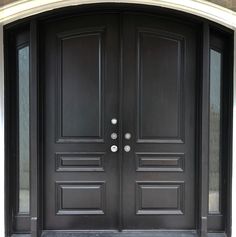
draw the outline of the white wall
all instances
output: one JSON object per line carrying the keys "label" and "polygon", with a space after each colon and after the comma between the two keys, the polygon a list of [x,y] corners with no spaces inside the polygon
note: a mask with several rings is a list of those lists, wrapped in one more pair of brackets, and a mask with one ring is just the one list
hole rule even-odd
{"label": "white wall", "polygon": [[234,90],[233,109],[233,149],[233,153],[232,151],[233,157],[233,171],[232,190],[232,231],[232,237],[235,237],[236,235],[236,27],[234,30]]}
{"label": "white wall", "polygon": [[3,26],[0,22],[0,236],[4,236],[4,205],[4,156],[4,71],[3,52],[3,40],[2,42],[3,36]]}
{"label": "white wall", "polygon": [[[209,19],[232,29],[236,32],[236,17],[236,13],[214,4],[201,0],[98,0],[100,1],[94,0],[21,0],[15,3],[7,5],[4,7],[0,8],[0,237],[4,237],[4,72],[3,49],[3,25],[25,17],[29,16],[53,9],[67,6],[85,4],[102,2],[127,3],[135,3],[159,6],[178,10],[190,13]],[[234,109],[233,132],[233,200],[232,230],[233,232],[232,237],[236,237],[236,61],[235,59],[234,66]],[[234,54],[236,59],[236,50],[234,50]],[[235,46],[236,44],[236,33],[235,34]]]}

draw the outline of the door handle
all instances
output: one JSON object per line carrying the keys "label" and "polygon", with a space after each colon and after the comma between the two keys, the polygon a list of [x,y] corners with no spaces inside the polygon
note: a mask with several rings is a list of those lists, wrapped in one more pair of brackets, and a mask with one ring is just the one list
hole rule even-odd
{"label": "door handle", "polygon": [[130,140],[131,138],[131,133],[125,133],[124,137],[125,137],[126,140]]}

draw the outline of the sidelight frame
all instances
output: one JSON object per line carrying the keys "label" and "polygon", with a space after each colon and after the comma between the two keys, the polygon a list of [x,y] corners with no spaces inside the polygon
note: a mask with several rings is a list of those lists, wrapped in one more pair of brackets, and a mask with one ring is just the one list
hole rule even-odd
{"label": "sidelight frame", "polygon": [[232,145],[230,141],[232,140],[232,120],[228,120],[230,115],[232,117],[231,111],[232,103],[233,87],[232,80],[229,80],[231,71],[233,67],[232,63],[233,57],[231,48],[233,47],[231,40],[226,38],[219,30],[210,27],[210,44],[209,50],[213,49],[221,53],[221,92],[220,105],[221,109],[220,128],[220,146],[221,144],[219,165],[220,171],[220,188],[219,192],[220,194],[219,199],[220,205],[220,209],[218,213],[208,213],[208,217],[209,221],[208,228],[210,232],[212,228],[217,230],[221,224],[223,227],[228,220],[224,221],[224,217],[229,218],[226,214],[228,210],[231,210],[230,201],[229,203],[230,194],[224,195],[222,194],[227,192],[230,187],[230,176],[232,175],[232,171],[230,167],[232,167],[231,159],[226,159],[231,156]]}
{"label": "sidelight frame", "polygon": [[[9,132],[10,126],[8,122],[10,118],[9,105],[11,101],[9,97],[10,86],[8,82],[10,76],[12,77],[10,70],[9,56],[11,52],[8,41],[11,32],[17,32],[17,29],[27,25],[29,30],[30,52],[30,125],[31,148],[30,150],[31,162],[31,212],[29,225],[32,237],[36,237],[41,236],[43,224],[43,211],[42,213],[43,201],[42,162],[42,133],[41,129],[43,120],[42,96],[43,94],[42,83],[40,79],[39,64],[40,60],[39,53],[40,29],[41,23],[45,20],[57,17],[66,17],[69,13],[71,18],[71,15],[79,13],[84,14],[96,12],[108,12],[106,11],[118,12],[122,22],[122,12],[134,10],[151,14],[168,14],[171,19],[180,21],[187,19],[193,22],[198,27],[199,45],[201,52],[198,56],[198,62],[201,58],[203,63],[198,65],[200,72],[197,76],[198,85],[196,85],[197,97],[197,125],[196,130],[198,147],[196,153],[196,191],[199,190],[199,198],[196,198],[196,229],[201,237],[208,236],[209,215],[208,214],[208,185],[206,181],[208,178],[208,147],[205,145],[208,144],[208,121],[209,113],[208,109],[209,95],[209,53],[211,32],[218,31],[229,42],[227,51],[233,51],[233,32],[227,28],[196,16],[171,10],[164,10],[157,7],[139,6],[122,4],[114,6],[108,4],[102,5],[102,9],[106,8],[107,10],[100,10],[100,4],[92,6],[82,6],[78,8],[70,8],[42,14],[38,16],[35,16],[4,26],[6,47],[5,56],[5,89],[6,93],[5,108],[5,135],[6,161],[10,159],[9,150]],[[229,60],[228,69],[228,95],[227,118],[225,118],[225,124],[227,124],[227,138],[228,144],[224,145],[228,157],[227,168],[227,208],[226,222],[224,226],[225,232],[227,236],[231,236],[231,225],[232,167],[232,137],[233,91],[233,54],[229,52],[228,56]],[[12,191],[10,187],[11,179],[11,172],[10,163],[6,162],[5,170],[6,176],[6,200],[9,200],[6,206],[6,214],[7,218],[6,225],[7,235],[13,234],[11,227],[10,215],[10,211]],[[122,97],[122,58],[119,66],[121,70],[120,77],[120,100]],[[122,221],[120,212],[119,230],[122,230]],[[121,40],[120,51],[122,57],[122,33],[120,33]],[[120,155],[120,173],[122,172],[121,165],[122,155]],[[122,107],[120,104],[120,119],[122,116]],[[122,138],[120,138],[119,142],[121,147]],[[121,211],[122,202],[119,204]],[[118,129],[122,132],[122,126]],[[119,182],[122,183],[122,177]],[[200,212],[197,212],[198,206]],[[197,180],[198,174],[200,178]],[[199,157],[200,162],[197,161]]]}
{"label": "sidelight frame", "polygon": [[[5,39],[7,43],[8,51],[5,51],[6,61],[6,65],[10,64],[12,67],[5,67],[6,77],[9,79],[5,81],[5,90],[7,98],[13,97],[13,99],[5,101],[5,113],[9,115],[8,119],[5,122],[5,130],[9,132],[5,136],[6,145],[5,148],[6,154],[8,157],[6,164],[6,168],[8,171],[9,175],[6,180],[9,186],[9,188],[6,193],[8,196],[8,204],[7,206],[8,212],[6,212],[6,218],[8,221],[9,230],[15,230],[15,232],[20,232],[25,233],[30,229],[29,225],[30,213],[19,213],[19,169],[19,135],[18,124],[19,120],[18,115],[19,115],[18,94],[18,86],[19,84],[17,59],[18,51],[26,46],[30,47],[29,43],[28,26],[25,24],[13,32],[9,32],[5,35]],[[15,70],[10,69],[14,66]],[[9,194],[14,193],[14,196]]]}

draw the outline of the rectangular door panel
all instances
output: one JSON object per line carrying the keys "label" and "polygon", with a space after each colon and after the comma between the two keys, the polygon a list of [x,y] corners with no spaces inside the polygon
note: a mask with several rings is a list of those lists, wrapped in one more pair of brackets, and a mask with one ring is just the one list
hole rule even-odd
{"label": "rectangular door panel", "polygon": [[136,187],[136,215],[164,215],[162,214],[170,215],[178,215],[183,214],[184,198],[183,200],[184,194],[184,182],[172,182],[174,183],[166,182],[137,182]]}
{"label": "rectangular door panel", "polygon": [[137,112],[138,124],[138,142],[157,142],[178,143],[183,142],[183,135],[184,123],[182,113],[182,92],[181,77],[183,77],[183,69],[184,39],[177,35],[171,34],[168,32],[142,28],[144,29],[137,29],[138,39],[137,37],[138,57],[137,67],[138,73],[138,93],[137,97],[138,101],[138,108]]}
{"label": "rectangular door panel", "polygon": [[166,172],[184,172],[185,167],[184,166],[184,160],[185,158],[183,153],[168,153],[148,152],[136,152],[136,164],[137,166],[136,171],[140,171],[141,172],[146,171],[153,172],[151,171]]}
{"label": "rectangular door panel", "polygon": [[106,203],[105,198],[105,182],[57,182],[56,185],[57,193],[56,197],[57,209],[57,215],[105,215],[105,207]]}
{"label": "rectangular door panel", "polygon": [[62,33],[58,35],[58,47],[59,51],[58,70],[58,110],[59,114],[58,129],[60,133],[58,141],[65,142],[69,140],[74,142],[78,141],[98,139],[103,139],[103,118],[104,114],[103,107],[103,87],[104,73],[101,66],[104,65],[104,56],[102,55],[104,52],[103,46],[104,40],[104,29],[88,28],[81,31]]}
{"label": "rectangular door panel", "polygon": [[105,153],[101,152],[92,152],[94,153],[88,152],[60,152],[55,155],[56,171],[60,172],[64,171],[65,172],[71,172],[82,171],[86,172],[91,171],[91,172],[98,171],[104,171],[104,157]]}

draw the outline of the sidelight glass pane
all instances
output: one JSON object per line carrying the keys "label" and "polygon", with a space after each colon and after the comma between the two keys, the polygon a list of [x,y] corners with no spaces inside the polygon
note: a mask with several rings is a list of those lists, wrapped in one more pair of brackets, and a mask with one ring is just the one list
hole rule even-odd
{"label": "sidelight glass pane", "polygon": [[220,155],[221,149],[220,151],[221,135],[221,64],[222,56],[220,52],[211,49],[210,52],[210,106],[209,117],[210,121],[209,128],[209,213],[220,213]]}
{"label": "sidelight glass pane", "polygon": [[19,176],[19,213],[29,213],[30,206],[29,179],[30,181],[29,166],[29,46],[25,46],[25,47],[18,49],[18,81],[19,79],[18,86],[18,97],[19,119]]}

